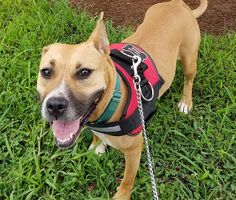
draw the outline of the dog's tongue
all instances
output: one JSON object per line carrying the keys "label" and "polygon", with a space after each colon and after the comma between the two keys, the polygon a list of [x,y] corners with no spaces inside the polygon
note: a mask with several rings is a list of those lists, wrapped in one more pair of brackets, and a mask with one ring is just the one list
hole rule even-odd
{"label": "dog's tongue", "polygon": [[76,134],[80,127],[80,119],[72,121],[65,121],[57,120],[53,121],[52,125],[52,129],[55,137],[61,139],[67,139],[72,137]]}

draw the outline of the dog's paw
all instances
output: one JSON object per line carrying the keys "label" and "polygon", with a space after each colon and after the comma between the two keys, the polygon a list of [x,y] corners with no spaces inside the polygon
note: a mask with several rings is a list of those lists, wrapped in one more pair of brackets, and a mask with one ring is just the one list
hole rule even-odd
{"label": "dog's paw", "polygon": [[123,189],[120,189],[118,186],[117,190],[118,189],[117,193],[114,195],[112,199],[115,200],[130,200],[131,195],[131,191]]}
{"label": "dog's paw", "polygon": [[192,108],[192,101],[188,102],[188,103],[182,100],[183,101],[180,101],[178,105],[179,111],[184,113],[187,114],[189,113]]}
{"label": "dog's paw", "polygon": [[[95,154],[100,155],[104,154],[106,149],[106,147],[107,145],[102,142],[96,147],[95,152]],[[92,143],[89,148],[89,150],[91,150],[97,145],[95,145]]]}

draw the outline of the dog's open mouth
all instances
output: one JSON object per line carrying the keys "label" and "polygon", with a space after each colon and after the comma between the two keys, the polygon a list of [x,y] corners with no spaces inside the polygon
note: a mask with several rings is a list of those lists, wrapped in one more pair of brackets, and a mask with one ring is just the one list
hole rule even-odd
{"label": "dog's open mouth", "polygon": [[78,119],[69,121],[57,120],[52,121],[51,124],[52,130],[56,140],[58,147],[63,149],[71,147],[75,142],[79,135],[80,135],[81,129],[87,122],[92,113],[96,107],[99,101],[99,99],[96,99],[85,114],[79,118]]}
{"label": "dog's open mouth", "polygon": [[56,139],[56,144],[57,142],[58,147],[63,148],[67,148],[73,145],[80,133],[81,128],[82,126],[81,121],[82,117],[78,119],[73,121],[66,121],[56,120],[52,122],[52,127],[53,133]]}

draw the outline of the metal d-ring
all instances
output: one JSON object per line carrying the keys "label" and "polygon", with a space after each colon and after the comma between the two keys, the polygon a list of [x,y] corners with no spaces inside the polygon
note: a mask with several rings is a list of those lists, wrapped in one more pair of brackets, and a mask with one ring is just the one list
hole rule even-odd
{"label": "metal d-ring", "polygon": [[146,98],[143,94],[141,88],[140,86],[139,89],[139,90],[142,97],[145,101],[151,101],[153,99],[154,95],[154,91],[153,87],[149,81],[148,82],[148,83],[151,89],[151,93],[152,93],[150,98]]}

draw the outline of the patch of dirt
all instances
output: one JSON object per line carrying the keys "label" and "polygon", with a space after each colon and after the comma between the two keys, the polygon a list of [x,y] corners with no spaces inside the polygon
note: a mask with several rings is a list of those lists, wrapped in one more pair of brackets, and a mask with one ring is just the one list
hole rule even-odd
{"label": "patch of dirt", "polygon": [[[136,28],[136,26],[142,22],[145,13],[148,8],[153,5],[160,2],[164,2],[166,0],[70,0],[71,4],[73,8],[80,8],[88,10],[92,15],[97,15],[103,10],[106,18],[112,20],[115,25],[122,26],[130,25]],[[218,35],[226,31],[232,30],[236,31],[236,0],[209,0],[208,3],[209,3],[207,11],[198,19],[201,31],[207,33]],[[192,9],[197,7],[199,4],[199,0],[185,0],[185,3],[191,7]]]}

